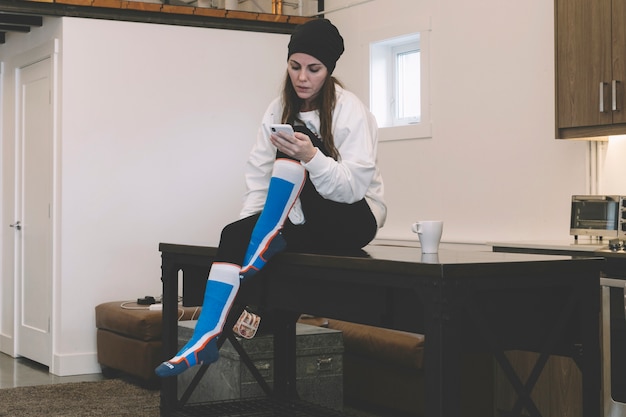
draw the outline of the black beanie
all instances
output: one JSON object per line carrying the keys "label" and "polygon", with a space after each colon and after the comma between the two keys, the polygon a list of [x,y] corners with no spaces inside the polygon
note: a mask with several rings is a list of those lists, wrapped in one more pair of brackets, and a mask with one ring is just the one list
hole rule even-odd
{"label": "black beanie", "polygon": [[296,27],[291,37],[288,47],[288,58],[295,53],[304,53],[313,56],[324,64],[327,68],[329,73],[333,72],[337,61],[344,51],[344,46],[343,39],[338,30],[328,19],[314,19]]}

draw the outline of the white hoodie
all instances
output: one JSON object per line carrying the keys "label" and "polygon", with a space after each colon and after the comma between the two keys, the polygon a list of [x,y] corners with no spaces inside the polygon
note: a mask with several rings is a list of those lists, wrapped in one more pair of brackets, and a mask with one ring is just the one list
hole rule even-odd
{"label": "white hoodie", "polygon": [[[377,138],[378,128],[375,118],[358,98],[352,93],[336,85],[336,94],[337,98],[332,121],[334,141],[340,156],[338,162],[318,151],[311,161],[302,164],[309,173],[309,177],[319,194],[329,200],[342,203],[354,203],[365,198],[374,215],[379,228],[383,226],[386,218],[386,205],[383,198],[384,189],[381,175],[377,165]],[[245,177],[247,188],[241,213],[242,218],[258,213],[263,209],[276,155],[276,148],[270,141],[270,124],[281,123],[282,109],[282,100],[278,98],[271,103],[266,111],[254,145],[246,165]],[[307,128],[317,135],[320,129],[319,111],[300,112],[298,118],[303,121]],[[299,199],[289,213],[289,218],[293,224],[303,224],[305,220]]]}

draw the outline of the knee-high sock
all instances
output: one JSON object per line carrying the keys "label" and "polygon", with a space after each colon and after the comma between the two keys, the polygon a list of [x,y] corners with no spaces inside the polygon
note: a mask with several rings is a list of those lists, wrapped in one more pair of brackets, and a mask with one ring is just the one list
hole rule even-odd
{"label": "knee-high sock", "polygon": [[264,208],[253,230],[250,242],[245,255],[241,273],[242,279],[249,277],[261,269],[272,256],[285,248],[286,244],[280,233],[288,214],[300,193],[306,178],[305,168],[297,161],[289,159],[278,158],[275,162]]}
{"label": "knee-high sock", "polygon": [[173,358],[161,364],[154,370],[159,377],[165,377],[177,375],[197,364],[216,362],[219,356],[216,341],[217,337],[221,332],[228,314],[239,288],[240,282],[239,274],[240,266],[228,263],[214,263],[211,268],[206,287],[202,310],[197,322],[192,338]]}

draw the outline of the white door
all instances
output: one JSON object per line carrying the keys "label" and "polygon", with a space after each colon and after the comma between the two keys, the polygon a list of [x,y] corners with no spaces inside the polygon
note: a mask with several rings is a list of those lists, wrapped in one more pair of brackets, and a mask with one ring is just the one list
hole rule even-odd
{"label": "white door", "polygon": [[18,321],[17,336],[17,354],[49,366],[51,361],[52,249],[52,190],[53,184],[52,151],[53,134],[51,94],[51,58],[43,60],[19,69],[17,107],[18,154],[16,178],[19,178],[16,197],[21,215],[20,228],[16,241],[20,246],[16,252],[21,255],[18,265],[18,298],[16,316]]}

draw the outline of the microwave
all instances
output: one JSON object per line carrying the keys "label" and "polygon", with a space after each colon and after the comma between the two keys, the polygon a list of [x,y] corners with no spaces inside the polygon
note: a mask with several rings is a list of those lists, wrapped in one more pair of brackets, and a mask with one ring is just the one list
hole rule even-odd
{"label": "microwave", "polygon": [[573,195],[571,204],[570,235],[574,235],[576,240],[579,235],[590,236],[618,238],[626,237],[626,211],[625,204],[626,196],[610,195]]}

